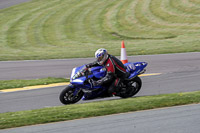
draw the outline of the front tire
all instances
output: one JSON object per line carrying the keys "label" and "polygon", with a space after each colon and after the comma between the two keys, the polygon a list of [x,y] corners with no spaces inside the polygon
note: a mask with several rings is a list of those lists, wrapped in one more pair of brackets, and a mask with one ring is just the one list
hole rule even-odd
{"label": "front tire", "polygon": [[137,76],[135,78],[129,81],[128,82],[126,85],[126,91],[121,93],[120,94],[119,96],[123,98],[126,98],[131,97],[135,95],[140,91],[142,84],[142,83],[141,79]]}
{"label": "front tire", "polygon": [[68,86],[60,93],[60,97],[59,98],[61,102],[62,103],[66,105],[67,104],[72,104],[77,102],[83,97],[84,93],[80,90],[76,96],[74,96],[74,94],[75,88],[70,88],[72,87]]}

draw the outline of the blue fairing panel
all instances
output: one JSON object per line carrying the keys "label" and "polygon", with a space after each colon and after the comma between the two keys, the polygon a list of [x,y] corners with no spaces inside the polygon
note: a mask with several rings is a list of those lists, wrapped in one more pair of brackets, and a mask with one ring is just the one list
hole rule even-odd
{"label": "blue fairing panel", "polygon": [[131,73],[130,74],[129,79],[130,79],[140,74],[144,69],[147,65],[147,63],[145,62],[138,62],[132,63],[130,62],[123,65],[127,67],[130,63],[131,64],[135,66],[135,70],[131,72],[127,70],[127,72]]}
{"label": "blue fairing panel", "polygon": [[86,79],[85,75],[84,77],[81,77],[77,79],[72,80],[71,83],[71,84],[78,85],[83,85],[83,84]]}
{"label": "blue fairing panel", "polygon": [[100,79],[104,77],[105,77],[106,73],[106,69],[105,68],[101,66],[99,66],[91,68],[91,70],[93,74],[96,78]]}

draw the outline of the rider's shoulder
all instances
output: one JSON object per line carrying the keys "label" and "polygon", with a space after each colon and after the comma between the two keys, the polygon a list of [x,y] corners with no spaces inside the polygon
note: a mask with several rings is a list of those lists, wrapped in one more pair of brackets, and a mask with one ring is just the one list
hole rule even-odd
{"label": "rider's shoulder", "polygon": [[109,58],[111,58],[111,59],[116,61],[117,60],[119,59],[113,55],[110,55]]}
{"label": "rider's shoulder", "polygon": [[108,58],[117,58],[113,55],[112,55],[108,54]]}

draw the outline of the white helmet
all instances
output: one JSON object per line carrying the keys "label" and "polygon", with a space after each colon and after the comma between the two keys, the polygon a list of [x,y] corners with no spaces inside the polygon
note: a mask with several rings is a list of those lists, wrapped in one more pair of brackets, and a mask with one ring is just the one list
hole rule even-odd
{"label": "white helmet", "polygon": [[100,65],[103,65],[105,61],[106,61],[108,57],[108,53],[106,49],[102,48],[98,49],[95,53],[95,58],[97,59],[97,63]]}

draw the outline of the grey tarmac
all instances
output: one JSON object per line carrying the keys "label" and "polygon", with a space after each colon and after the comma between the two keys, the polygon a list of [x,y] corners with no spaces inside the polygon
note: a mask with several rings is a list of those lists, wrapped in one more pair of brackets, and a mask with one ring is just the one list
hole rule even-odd
{"label": "grey tarmac", "polygon": [[[60,77],[69,78],[72,70],[72,68],[86,64],[95,60],[94,58],[79,58],[77,59],[69,59],[47,60],[38,60],[16,61],[0,61],[0,80],[26,79],[33,79],[51,77]],[[151,55],[129,56],[128,57],[128,61],[131,62],[144,61],[148,62],[147,72],[145,73],[172,73],[177,72],[177,73],[181,72],[196,71],[200,70],[200,52],[195,52],[193,53],[187,53],[171,54]]]}
{"label": "grey tarmac", "polygon": [[156,109],[144,111],[133,112],[111,115],[83,119],[61,122],[53,123],[40,125],[21,127],[12,129],[0,130],[0,133],[65,133],[63,132],[72,133],[86,133],[90,132],[101,133],[198,133],[200,130],[200,104],[194,104],[190,105],[180,106],[175,107]]}
{"label": "grey tarmac", "polygon": [[8,8],[9,7],[22,3],[32,1],[30,0],[0,0],[0,9]]}
{"label": "grey tarmac", "polygon": [[[183,92],[196,91],[200,90],[199,85],[200,87],[200,81],[199,83],[200,75],[200,53],[183,53],[179,54],[172,54],[156,55],[152,55],[132,56],[128,57],[129,61],[145,61],[149,63],[147,69],[147,73],[162,73],[161,75],[153,76],[141,77],[142,81],[143,81],[143,85],[140,92],[135,96],[141,96],[163,94],[170,93]],[[59,95],[62,90],[66,86],[61,86],[59,87],[54,87],[35,90],[15,92],[9,93],[0,93],[0,113],[36,109],[47,107],[58,106],[62,105],[59,100]],[[91,61],[95,59],[91,58],[88,58],[86,59],[74,59],[58,60],[36,61],[16,61],[0,62],[0,63],[6,63],[11,72],[11,68],[16,66],[15,73],[21,66],[23,68],[20,70],[26,71],[32,73],[38,77],[42,72],[44,70],[47,74],[54,70],[55,73],[60,73],[60,77],[64,73],[70,74],[73,67],[78,66]],[[115,98],[97,99],[98,100],[108,100],[117,98],[119,97],[113,97]],[[95,100],[91,100],[87,101],[81,101],[78,103],[90,102],[97,101]],[[29,70],[29,66],[26,70],[27,65],[32,66],[33,64],[33,70]],[[39,72],[37,72],[34,70],[41,68],[41,65],[43,69]],[[1,67],[6,67],[1,65],[0,66],[0,73],[6,71],[1,71]],[[23,71],[17,75],[23,75]],[[65,70],[67,72],[61,72]]]}

